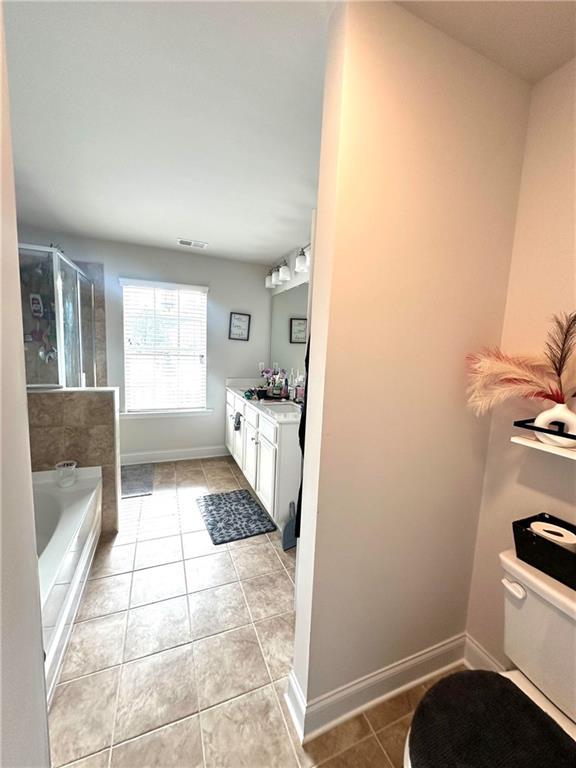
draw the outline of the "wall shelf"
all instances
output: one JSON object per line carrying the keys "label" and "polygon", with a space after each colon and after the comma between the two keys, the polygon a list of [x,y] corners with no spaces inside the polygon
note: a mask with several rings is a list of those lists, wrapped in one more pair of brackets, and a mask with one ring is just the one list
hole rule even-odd
{"label": "wall shelf", "polygon": [[517,436],[511,436],[511,442],[515,444],[553,454],[572,460],[576,460],[576,449],[569,449],[557,446],[553,446],[541,442],[536,439],[528,438]]}

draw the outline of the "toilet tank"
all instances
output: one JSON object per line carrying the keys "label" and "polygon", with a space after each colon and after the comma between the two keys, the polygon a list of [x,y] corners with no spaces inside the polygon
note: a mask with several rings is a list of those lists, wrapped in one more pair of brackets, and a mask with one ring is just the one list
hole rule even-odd
{"label": "toilet tank", "polygon": [[504,573],[503,583],[505,599],[505,652],[523,674],[562,711],[572,720],[576,722],[576,592],[517,558],[513,549],[499,554]]}

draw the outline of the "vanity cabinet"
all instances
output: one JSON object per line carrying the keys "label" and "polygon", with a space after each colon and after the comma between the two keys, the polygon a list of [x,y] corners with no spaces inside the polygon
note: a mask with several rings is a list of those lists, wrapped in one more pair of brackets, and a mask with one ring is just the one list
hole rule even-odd
{"label": "vanity cabinet", "polygon": [[[274,506],[274,498],[276,475],[276,447],[267,440],[263,435],[259,435],[257,447],[258,451],[258,467],[255,488],[257,494],[266,509],[270,513]],[[247,477],[250,483],[250,478]]]}
{"label": "vanity cabinet", "polygon": [[[301,474],[301,454],[298,438],[299,418],[279,420],[259,404],[247,401],[238,393],[228,387],[226,397],[226,446],[264,507],[281,528],[288,519],[290,504],[297,501]],[[233,430],[236,413],[240,414],[240,430]]]}
{"label": "vanity cabinet", "polygon": [[244,427],[245,431],[244,448],[244,453],[242,465],[242,471],[248,481],[253,488],[256,488],[257,483],[258,455],[259,446],[258,435],[258,429],[246,421]]}

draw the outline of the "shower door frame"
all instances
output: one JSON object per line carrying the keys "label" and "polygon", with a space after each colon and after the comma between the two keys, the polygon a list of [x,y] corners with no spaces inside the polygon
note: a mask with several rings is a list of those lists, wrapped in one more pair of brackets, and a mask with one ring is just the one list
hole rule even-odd
{"label": "shower door frame", "polygon": [[97,386],[96,373],[95,332],[95,315],[94,284],[88,275],[57,248],[23,243],[18,243],[19,249],[52,255],[52,261],[55,303],[55,311],[57,331],[57,350],[58,384],[35,384],[27,383],[27,389],[58,389],[67,388],[65,357],[63,297],[62,280],[60,265],[61,259],[76,272],[76,293],[78,325],[78,340],[80,380],[79,388],[87,388],[82,382],[84,374],[84,359],[82,339],[82,313],[80,295],[80,276],[84,277],[89,283],[91,287],[92,335],[92,344],[93,376],[94,386]]}

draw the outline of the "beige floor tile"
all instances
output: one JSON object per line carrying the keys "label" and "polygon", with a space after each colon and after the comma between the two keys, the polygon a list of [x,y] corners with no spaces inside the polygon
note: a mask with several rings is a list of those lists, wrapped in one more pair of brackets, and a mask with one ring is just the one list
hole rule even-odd
{"label": "beige floor tile", "polygon": [[231,554],[240,579],[245,579],[265,574],[282,569],[282,564],[270,543],[260,543],[250,546],[230,549]]}
{"label": "beige floor tile", "polygon": [[100,544],[96,550],[90,572],[89,579],[93,579],[130,572],[133,568],[135,548],[135,544],[127,544],[119,546],[114,546],[110,544]]}
{"label": "beige floor tile", "polygon": [[128,609],[132,573],[119,575],[106,577],[87,582],[77,615],[77,621],[81,621]]}
{"label": "beige floor tile", "polygon": [[270,685],[201,713],[200,717],[206,764],[206,768],[297,768],[297,764],[276,698]]}
{"label": "beige floor tile", "polygon": [[254,621],[276,615],[293,611],[293,601],[294,586],[286,572],[282,570],[258,577],[246,580],[242,582],[245,594]]}
{"label": "beige floor tile", "polygon": [[108,768],[109,762],[110,750],[107,749],[103,751],[77,761],[67,764],[66,768]]}
{"label": "beige floor tile", "polygon": [[165,518],[178,513],[178,498],[175,485],[160,489],[156,489],[153,495],[146,497],[143,501],[140,516],[140,521],[156,518]]}
{"label": "beige floor tile", "polygon": [[260,621],[254,624],[259,639],[264,657],[273,680],[277,680],[287,675],[292,666],[294,639],[295,615],[293,612]]}
{"label": "beige floor tile", "polygon": [[413,711],[421,698],[425,692],[424,686],[420,685],[406,691],[382,702],[367,710],[365,714],[375,731],[379,730],[398,720]]}
{"label": "beige floor tile", "polygon": [[288,684],[287,678],[283,678],[274,684],[278,697],[301,768],[312,768],[322,763],[337,754],[347,749],[370,735],[372,731],[363,715],[358,715],[342,723],[329,731],[302,745],[294,727],[284,696],[287,690]]}
{"label": "beige floor tile", "polygon": [[239,580],[228,551],[225,551],[218,554],[202,556],[185,561],[187,588],[188,592],[195,592]]}
{"label": "beige floor tile", "polygon": [[120,668],[117,667],[56,686],[49,716],[51,754],[53,768],[103,750],[111,744],[116,695]]}
{"label": "beige floor tile", "polygon": [[295,567],[296,559],[296,546],[286,551],[283,550],[281,542],[277,540],[275,540],[272,545],[277,555],[280,559],[286,568],[290,568]]}
{"label": "beige floor tile", "polygon": [[197,641],[194,644],[199,702],[201,710],[266,684],[270,680],[253,626],[247,626]]}
{"label": "beige floor tile", "polygon": [[334,757],[322,764],[323,768],[394,768],[374,737],[370,737]]}
{"label": "beige floor tile", "polygon": [[182,533],[207,530],[201,513],[196,504],[195,500],[188,499],[183,501],[180,502],[180,524]]}
{"label": "beige floor tile", "polygon": [[295,568],[287,568],[286,570],[290,579],[291,579],[292,583],[295,584]]}
{"label": "beige floor tile", "polygon": [[178,515],[165,515],[158,517],[151,517],[147,519],[141,519],[137,536],[138,542],[148,540],[174,536],[180,534],[180,524]]}
{"label": "beige floor tile", "polygon": [[207,531],[197,531],[199,532],[184,533],[182,537],[185,559],[212,554],[216,554],[227,550],[227,545],[214,545]]}
{"label": "beige floor tile", "polygon": [[64,660],[60,677],[61,682],[92,673],[121,663],[126,621],[126,612],[101,617],[83,622],[74,625],[69,644]]}
{"label": "beige floor tile", "polygon": [[185,502],[193,502],[200,497],[206,495],[210,492],[207,481],[203,478],[185,478],[178,480],[177,490],[180,507]]}
{"label": "beige floor tile", "polygon": [[203,755],[198,714],[193,716],[138,737],[114,747],[112,751],[111,768],[203,768]]}
{"label": "beige floor tile", "polygon": [[269,543],[268,534],[263,534],[259,535],[253,536],[247,538],[241,539],[227,543],[230,550],[237,549],[254,546],[254,545],[259,544]]}
{"label": "beige floor tile", "polygon": [[189,472],[203,472],[201,459],[188,459],[174,462],[177,477],[182,476]]}
{"label": "beige floor tile", "polygon": [[239,483],[231,472],[229,477],[216,478],[212,479],[208,478],[208,490],[209,494],[222,493],[240,489]]}
{"label": "beige floor tile", "polygon": [[134,607],[182,595],[186,592],[184,569],[184,563],[180,562],[153,567],[133,572],[133,580],[130,607]]}
{"label": "beige floor tile", "polygon": [[155,488],[157,481],[174,481],[176,474],[175,462],[161,462],[155,464],[153,475]]}
{"label": "beige floor tile", "polygon": [[127,661],[161,651],[191,641],[187,601],[186,596],[181,596],[129,610],[124,655],[124,660]]}
{"label": "beige floor tile", "polygon": [[194,593],[188,596],[192,636],[194,640],[245,625],[250,624],[250,615],[239,583],[234,583]]}
{"label": "beige floor tile", "polygon": [[410,726],[412,715],[410,714],[399,721],[377,732],[377,737],[384,749],[394,768],[403,768],[403,759],[406,740]]}
{"label": "beige floor tile", "polygon": [[161,652],[124,665],[122,669],[114,738],[115,744],[188,716],[197,712],[197,697],[195,681],[192,645],[190,644]]}
{"label": "beige floor tile", "polygon": [[136,554],[134,564],[134,569],[141,569],[183,560],[181,538],[178,534],[174,536],[144,541],[139,541],[136,547]]}

